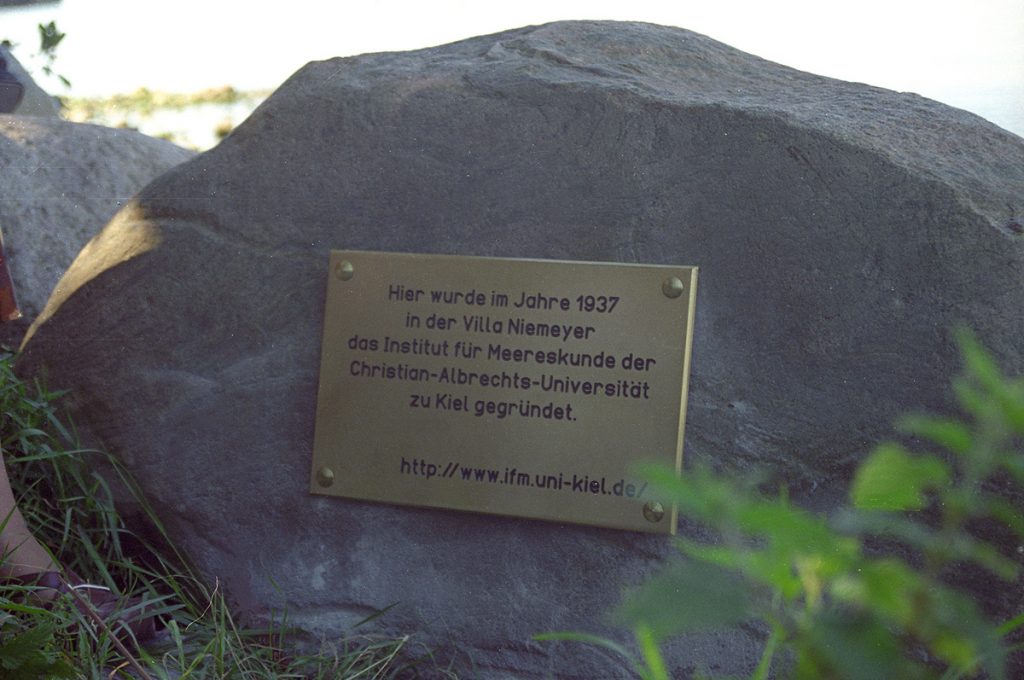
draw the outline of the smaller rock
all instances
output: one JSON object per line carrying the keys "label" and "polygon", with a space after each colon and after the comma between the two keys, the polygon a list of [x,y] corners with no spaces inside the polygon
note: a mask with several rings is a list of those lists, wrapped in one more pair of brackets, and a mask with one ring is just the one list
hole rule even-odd
{"label": "smaller rock", "polygon": [[25,90],[22,100],[13,112],[18,115],[59,118],[61,107],[59,101],[39,87],[8,49],[0,45],[0,58],[6,62],[6,70],[16,78],[23,86]]}
{"label": "smaller rock", "polygon": [[190,158],[195,153],[163,140],[155,139],[130,130],[120,130],[36,116],[0,115],[0,221],[6,253],[24,320],[0,325],[0,342],[16,345],[28,324],[37,316],[62,276],[81,249],[136,192],[165,171]]}

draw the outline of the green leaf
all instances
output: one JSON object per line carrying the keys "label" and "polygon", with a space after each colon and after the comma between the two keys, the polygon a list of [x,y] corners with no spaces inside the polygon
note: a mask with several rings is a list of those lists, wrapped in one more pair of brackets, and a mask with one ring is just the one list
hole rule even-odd
{"label": "green leaf", "polygon": [[625,647],[618,643],[603,637],[590,634],[568,631],[556,631],[534,635],[533,639],[537,641],[566,641],[579,642],[601,647],[609,650],[619,655],[628,660],[635,665],[636,663],[631,653]]}
{"label": "green leaf", "polygon": [[40,52],[45,53],[52,53],[60,43],[67,35],[57,29],[55,22],[52,21],[47,24],[39,24],[38,28],[40,36]]}
{"label": "green leaf", "polygon": [[0,667],[9,670],[21,668],[37,661],[44,653],[43,648],[52,641],[53,628],[46,624],[41,624],[13,636],[0,645]]}
{"label": "green leaf", "polygon": [[922,613],[918,618],[915,634],[926,643],[933,653],[965,675],[973,676],[980,664],[990,680],[1002,680],[1006,678],[1005,667],[1006,653],[998,630],[989,623],[977,605],[970,597],[940,584],[932,583],[921,604]]}
{"label": "green leaf", "polygon": [[1000,454],[999,464],[1009,473],[1015,478],[1018,483],[1024,484],[1024,457],[1019,453],[1015,452],[1013,453]]}
{"label": "green leaf", "polygon": [[922,576],[908,567],[901,561],[894,559],[880,559],[865,563],[856,571],[837,581],[832,591],[835,597],[860,609],[872,610],[904,626],[913,620],[918,602],[917,593],[928,590]]}
{"label": "green leaf", "polygon": [[764,501],[756,489],[756,479],[734,479],[717,474],[703,466],[698,465],[680,476],[669,466],[648,464],[636,466],[635,470],[638,475],[649,480],[654,493],[659,494],[665,499],[678,505],[680,513],[705,522],[721,530],[734,527],[738,516],[743,510]]}
{"label": "green leaf", "polygon": [[710,563],[724,569],[738,571],[742,569],[743,565],[748,558],[747,551],[734,546],[718,544],[706,544],[693,541],[684,537],[678,537],[675,544],[681,552],[700,561]]}
{"label": "green leaf", "polygon": [[801,595],[801,581],[794,571],[792,563],[788,556],[764,550],[756,550],[724,545],[707,545],[680,539],[677,545],[685,555],[727,570],[740,573],[751,581],[771,588],[790,600]]}
{"label": "green leaf", "polygon": [[955,330],[955,338],[969,372],[974,376],[984,385],[992,385],[1001,382],[1001,372],[989,353],[981,345],[973,332],[964,326]]}
{"label": "green leaf", "polygon": [[766,643],[757,667],[751,677],[751,680],[767,680],[770,672],[773,658],[780,644],[784,643],[785,637],[785,630],[780,626],[773,624],[771,635]]}
{"label": "green leaf", "polygon": [[924,492],[931,488],[937,488],[947,484],[950,476],[948,468],[944,462],[931,456],[911,456],[899,444],[881,444],[858,469],[856,473],[851,494],[854,506],[861,509],[898,511],[903,510],[919,510],[925,506]]}
{"label": "green leaf", "polygon": [[1010,502],[1001,498],[992,498],[987,500],[987,509],[990,515],[1001,522],[1009,528],[1017,533],[1019,537],[1024,538],[1024,515],[1018,512],[1015,506]]}
{"label": "green leaf", "polygon": [[646,624],[652,634],[659,639],[683,632],[728,626],[749,619],[754,594],[748,584],[736,574],[708,564],[688,560],[674,563],[646,583],[626,599],[613,615],[614,621],[634,629]]}
{"label": "green leaf", "polygon": [[5,640],[0,646],[0,676],[7,680],[35,680],[39,678],[72,678],[75,674],[75,670],[58,657],[53,645],[53,627],[49,624],[40,624]]}
{"label": "green leaf", "polygon": [[1004,580],[1012,581],[1017,578],[1019,568],[1016,562],[1003,556],[997,549],[965,532],[937,533],[925,526],[901,516],[874,512],[859,512],[847,511],[836,514],[835,523],[838,529],[852,533],[866,533],[895,538],[938,558],[940,563],[944,564],[957,560],[972,561],[986,568]]}
{"label": "green leaf", "polygon": [[804,652],[828,661],[833,673],[828,677],[840,677],[852,680],[878,680],[884,678],[907,680],[924,677],[924,668],[904,658],[898,639],[884,626],[869,616],[855,614],[851,612],[832,609],[815,618],[814,624],[806,633],[809,648]]}
{"label": "green leaf", "polygon": [[965,329],[958,329],[957,340],[962,352],[968,374],[982,386],[990,399],[995,401],[1007,423],[1011,425],[1018,433],[1024,434],[1024,384],[1018,381],[1012,381],[1005,379],[992,356],[977,340],[973,333]]}
{"label": "green leaf", "polygon": [[826,555],[841,560],[856,550],[855,542],[834,532],[829,526],[825,518],[793,506],[782,500],[761,502],[746,508],[739,515],[739,526],[752,535],[764,537],[772,550],[788,555],[790,560],[811,554]]}
{"label": "green leaf", "polygon": [[1024,625],[1024,613],[1022,613],[999,626],[998,631],[999,634],[1005,636]]}
{"label": "green leaf", "polygon": [[944,418],[918,415],[904,417],[898,421],[899,429],[911,435],[930,441],[958,454],[965,454],[969,452],[973,443],[973,437],[970,428],[964,424],[955,420]]}
{"label": "green leaf", "polygon": [[636,631],[636,635],[646,667],[644,675],[645,680],[671,680],[665,663],[660,651],[656,637],[648,626],[641,624]]}
{"label": "green leaf", "polygon": [[961,407],[973,415],[975,419],[980,420],[984,419],[988,411],[988,402],[983,393],[979,390],[975,384],[963,377],[953,378],[952,385],[954,394]]}

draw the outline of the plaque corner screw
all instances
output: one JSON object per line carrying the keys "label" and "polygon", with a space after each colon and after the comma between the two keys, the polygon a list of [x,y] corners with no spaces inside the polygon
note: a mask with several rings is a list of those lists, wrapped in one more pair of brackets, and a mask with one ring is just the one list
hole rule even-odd
{"label": "plaque corner screw", "polygon": [[354,274],[354,266],[349,260],[344,260],[337,263],[335,267],[335,273],[338,278],[343,281],[347,281],[353,278]]}
{"label": "plaque corner screw", "polygon": [[677,298],[681,296],[685,289],[684,285],[680,278],[673,276],[673,277],[666,278],[662,284],[662,290],[665,296],[669,298]]}
{"label": "plaque corner screw", "polygon": [[654,501],[646,503],[643,507],[643,514],[646,520],[653,523],[658,523],[664,516],[665,512],[662,503]]}
{"label": "plaque corner screw", "polygon": [[322,487],[326,488],[333,485],[335,477],[333,470],[328,467],[324,466],[319,468],[316,474],[316,482]]}

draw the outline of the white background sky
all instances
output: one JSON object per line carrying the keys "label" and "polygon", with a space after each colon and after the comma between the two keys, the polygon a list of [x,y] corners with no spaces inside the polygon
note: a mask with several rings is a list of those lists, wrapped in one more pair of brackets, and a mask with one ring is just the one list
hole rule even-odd
{"label": "white background sky", "polygon": [[563,19],[609,19],[645,21],[688,28],[750,53],[809,72],[923,95],[974,112],[1024,137],[1024,0],[861,0],[838,3],[827,0],[563,0],[525,0],[501,2],[482,0],[362,0],[358,2],[301,0],[266,3],[238,0],[65,0],[60,4],[0,12],[0,36],[21,44],[16,52],[26,63],[38,44],[35,25],[52,20],[68,35],[58,52],[57,70],[72,81],[71,95],[89,95],[131,91],[140,87],[185,92],[229,84],[241,89],[273,88],[309,60],[369,52],[412,49],[527,25]]}

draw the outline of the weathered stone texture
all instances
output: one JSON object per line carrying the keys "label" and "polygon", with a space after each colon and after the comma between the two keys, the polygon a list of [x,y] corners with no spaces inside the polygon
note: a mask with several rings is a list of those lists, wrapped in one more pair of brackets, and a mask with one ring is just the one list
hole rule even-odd
{"label": "weathered stone texture", "polygon": [[48,118],[0,115],[0,224],[19,301],[27,319],[31,320],[41,311],[55,286],[81,249],[140,188],[164,171],[196,155],[167,141],[152,138],[130,130],[118,130]]}
{"label": "weathered stone texture", "polygon": [[[398,630],[414,627],[435,644],[453,644],[477,665],[466,677],[626,677],[625,669],[588,647],[531,643],[538,630],[596,629],[624,585],[639,582],[671,549],[663,537],[316,497],[307,495],[328,248],[700,265],[686,457],[734,466],[765,465],[787,479],[799,501],[821,509],[835,505],[850,468],[903,410],[948,404],[947,379],[959,364],[949,334],[958,321],[972,325],[1012,371],[1024,368],[1020,339],[1024,334],[1024,140],[970,114],[919,97],[817,77],[764,61],[685,30],[638,24],[575,22],[527,28],[417,52],[371,55],[308,64],[218,147],[172,170],[143,191],[83,250],[44,311],[26,346],[25,369],[45,367],[54,386],[72,388],[78,424],[124,458],[141,480],[172,533],[241,605],[257,615],[287,601],[291,623],[332,634],[376,608],[401,603],[377,625]],[[675,678],[702,668],[719,673],[747,673],[756,661],[756,634],[740,631],[679,641],[668,650]]]}

